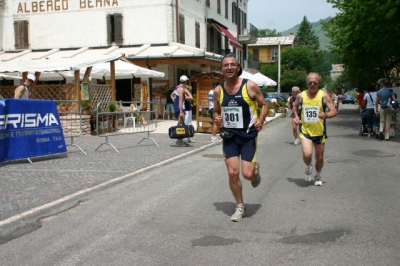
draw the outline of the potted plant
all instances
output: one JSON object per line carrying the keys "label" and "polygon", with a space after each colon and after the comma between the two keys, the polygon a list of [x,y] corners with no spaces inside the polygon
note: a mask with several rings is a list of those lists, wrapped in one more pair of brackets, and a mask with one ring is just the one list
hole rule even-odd
{"label": "potted plant", "polygon": [[[113,131],[117,126],[116,124],[117,121],[116,116],[118,115],[108,115],[107,118],[109,121],[108,126],[109,124],[109,130]],[[117,107],[116,103],[109,103],[108,106],[109,112],[115,112],[117,108]]]}
{"label": "potted plant", "polygon": [[90,102],[88,101],[82,101],[82,114],[85,115],[90,115],[91,113],[91,106],[92,106]]}
{"label": "potted plant", "polygon": [[108,106],[109,111],[111,112],[115,112],[117,108],[117,107],[116,103],[109,103]]}

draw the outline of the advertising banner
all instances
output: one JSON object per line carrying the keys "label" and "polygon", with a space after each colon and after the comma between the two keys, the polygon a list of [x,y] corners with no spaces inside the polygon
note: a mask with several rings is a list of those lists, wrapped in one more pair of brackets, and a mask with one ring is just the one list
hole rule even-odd
{"label": "advertising banner", "polygon": [[55,101],[45,100],[10,99],[0,100],[0,162],[22,159],[54,154],[66,152],[66,146],[60,121]]}

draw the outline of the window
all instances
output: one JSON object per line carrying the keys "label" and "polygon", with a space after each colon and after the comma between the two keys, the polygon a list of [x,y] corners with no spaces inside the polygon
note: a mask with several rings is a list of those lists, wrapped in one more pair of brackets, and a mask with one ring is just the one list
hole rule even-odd
{"label": "window", "polygon": [[235,25],[237,21],[237,8],[236,3],[232,3],[232,21]]}
{"label": "window", "polygon": [[113,43],[118,44],[122,44],[123,42],[123,32],[122,21],[123,17],[121,13],[117,13],[113,14],[108,14],[107,17],[107,40],[108,44],[112,44]]}
{"label": "window", "polygon": [[206,0],[206,7],[210,7],[210,0]]}
{"label": "window", "polygon": [[184,44],[185,44],[185,19],[183,15],[179,15],[179,43]]}
{"label": "window", "polygon": [[225,36],[224,39],[224,47],[225,49],[224,54],[226,54],[230,53],[229,44],[229,38]]}
{"label": "window", "polygon": [[247,14],[243,12],[243,20],[242,27],[242,31],[241,33],[243,34],[245,29],[247,28]]}
{"label": "window", "polygon": [[217,13],[220,14],[221,14],[221,0],[217,0]]}
{"label": "window", "polygon": [[275,48],[271,50],[271,60],[274,61],[278,59],[278,50],[279,49]]}
{"label": "window", "polygon": [[229,1],[227,0],[225,0],[225,18],[228,18],[229,8]]}
{"label": "window", "polygon": [[25,20],[23,21],[15,21],[14,24],[15,44],[15,49],[29,49],[30,44],[29,43],[29,22]]}
{"label": "window", "polygon": [[209,36],[208,41],[208,51],[211,52],[215,52],[214,49],[215,45],[214,47],[214,28],[210,28],[208,38]]}
{"label": "window", "polygon": [[200,48],[200,24],[201,23],[197,22],[195,24],[195,46],[198,48]]}

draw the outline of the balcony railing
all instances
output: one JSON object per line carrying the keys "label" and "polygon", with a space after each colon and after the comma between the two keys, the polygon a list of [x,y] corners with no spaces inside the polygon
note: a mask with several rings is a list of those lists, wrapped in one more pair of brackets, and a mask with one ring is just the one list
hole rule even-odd
{"label": "balcony railing", "polygon": [[257,39],[258,37],[258,28],[257,28],[253,25],[250,23],[249,24],[249,28],[248,26],[249,31],[249,35]]}

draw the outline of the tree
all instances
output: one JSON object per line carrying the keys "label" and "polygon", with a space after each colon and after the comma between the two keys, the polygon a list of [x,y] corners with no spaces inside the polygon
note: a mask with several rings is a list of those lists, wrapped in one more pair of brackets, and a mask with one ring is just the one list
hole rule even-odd
{"label": "tree", "polygon": [[258,32],[258,37],[274,37],[281,36],[281,33],[277,32],[276,29],[259,29]]}
{"label": "tree", "polygon": [[[280,82],[281,86],[281,91],[290,92],[293,86],[298,86],[303,89],[306,88],[306,81],[305,83],[306,75],[310,72],[317,72],[317,66],[316,59],[313,52],[310,48],[306,47],[291,47],[283,50],[281,54],[281,78]],[[277,61],[272,65],[266,66],[262,66],[260,72],[269,77],[277,81],[278,79],[278,63]]]}
{"label": "tree", "polygon": [[[353,87],[361,87],[375,81],[396,69],[395,73],[400,73],[400,49],[398,49],[397,41],[400,36],[400,6],[398,0],[365,0],[361,1],[357,0],[326,0],[340,11],[331,21],[322,24],[328,36],[331,40],[331,51],[341,54]],[[399,76],[396,74],[391,76],[392,80],[399,81]]]}
{"label": "tree", "polygon": [[308,21],[306,16],[304,16],[302,21],[300,24],[295,37],[297,47],[298,46],[305,46],[310,48],[316,52],[317,51],[318,51],[320,46],[318,37],[315,34],[314,30],[312,30],[312,26],[310,22]]}

